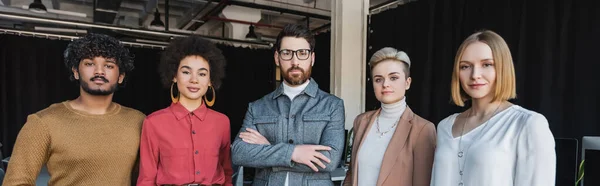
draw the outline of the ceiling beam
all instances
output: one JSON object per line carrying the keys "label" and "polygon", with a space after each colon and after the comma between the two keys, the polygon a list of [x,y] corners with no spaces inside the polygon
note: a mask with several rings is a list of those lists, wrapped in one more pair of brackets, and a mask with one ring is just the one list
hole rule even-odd
{"label": "ceiling beam", "polygon": [[312,30],[310,30],[314,33],[320,32],[324,30],[332,28],[331,27],[331,23],[326,23],[328,24],[325,24]]}
{"label": "ceiling beam", "polygon": [[52,5],[53,9],[60,10],[60,4],[59,0],[52,0]]}
{"label": "ceiling beam", "polygon": [[91,6],[94,1],[95,0],[62,0],[62,1],[72,4],[84,5],[88,5],[89,3]]}
{"label": "ceiling beam", "polygon": [[129,9],[133,9],[141,11],[143,11],[145,7],[145,5],[140,3],[134,3],[125,1],[123,2],[122,2],[119,8],[120,9],[126,8]]}
{"label": "ceiling beam", "polygon": [[[11,7],[5,6],[0,6],[0,14],[12,14],[19,15],[27,17],[35,17],[53,19],[58,19],[66,21],[88,22],[92,22],[92,21],[91,17],[82,17],[65,15],[55,14],[43,14],[35,13],[25,9]],[[0,20],[6,20],[8,19],[1,18],[0,16]],[[10,20],[14,22],[16,20]]]}
{"label": "ceiling beam", "polygon": [[230,5],[234,5],[247,7],[252,8],[261,9],[274,11],[282,13],[293,14],[297,15],[304,16],[326,20],[331,20],[330,16],[321,15],[317,14],[288,9],[270,6],[252,3],[247,2],[235,1],[228,1],[227,3]]}
{"label": "ceiling beam", "polygon": [[184,29],[190,22],[191,21],[204,11],[207,7],[211,5],[213,0],[210,0],[201,6],[195,6],[185,13],[182,20],[178,21],[178,24],[175,26],[179,29]]}
{"label": "ceiling beam", "polygon": [[[178,32],[160,31],[145,30],[132,28],[123,27],[107,25],[92,23],[79,22],[75,21],[70,21],[48,18],[44,18],[21,15],[13,14],[4,12],[0,12],[0,19],[5,19],[20,20],[24,22],[40,22],[50,24],[69,26],[73,26],[95,28],[104,30],[109,31],[117,31],[151,35],[157,37],[169,38],[170,37],[187,37],[191,35],[197,35],[206,39],[216,41],[232,42],[237,43],[248,44],[260,46],[269,46],[267,42],[249,41],[236,39],[224,38],[202,35],[192,32],[188,32],[180,31]],[[0,6],[0,11],[2,8]]]}
{"label": "ceiling beam", "polygon": [[245,21],[232,19],[224,18],[215,16],[211,16],[207,18],[209,19],[216,20],[224,22],[239,23],[239,24],[254,25],[258,27],[263,27],[274,28],[283,29],[283,27],[282,26],[267,24],[261,23],[257,23]]}
{"label": "ceiling beam", "polygon": [[[190,6],[195,6],[197,4],[204,4],[200,2],[191,3],[185,2],[184,2],[177,0],[175,1],[169,1],[169,7],[172,8],[190,9],[192,7]],[[166,3],[164,2],[159,2],[159,5],[165,6]]]}
{"label": "ceiling beam", "polygon": [[122,3],[122,0],[95,0],[96,4],[94,12],[94,17],[93,15],[94,22],[98,22],[102,23],[113,24],[115,20],[117,14]]}
{"label": "ceiling beam", "polygon": [[[145,5],[128,3],[127,2],[123,2],[119,10],[119,12],[125,11],[128,12],[135,12],[141,15],[140,11],[141,12],[145,12]],[[179,16],[184,16],[184,9],[182,8],[175,8],[169,5],[169,9],[170,15]],[[164,16],[166,8],[165,6],[161,5],[159,5],[159,12]],[[155,8],[148,10],[148,14],[153,14],[155,10]]]}
{"label": "ceiling beam", "polygon": [[229,0],[221,0],[218,4],[213,7],[206,13],[201,16],[198,20],[198,22],[191,22],[191,25],[186,29],[189,30],[196,30],[198,29],[207,22],[209,17],[218,15],[218,14],[222,12],[222,10],[226,7]]}

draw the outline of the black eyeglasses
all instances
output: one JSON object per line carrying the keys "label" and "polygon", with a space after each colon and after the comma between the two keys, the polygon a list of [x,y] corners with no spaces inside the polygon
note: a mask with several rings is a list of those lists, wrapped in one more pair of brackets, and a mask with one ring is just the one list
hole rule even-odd
{"label": "black eyeglasses", "polygon": [[309,49],[303,49],[295,50],[297,51],[286,49],[284,49],[279,51],[279,55],[281,60],[287,61],[292,60],[292,59],[295,53],[297,59],[301,60],[305,60],[309,58],[311,56],[311,52],[313,52]]}

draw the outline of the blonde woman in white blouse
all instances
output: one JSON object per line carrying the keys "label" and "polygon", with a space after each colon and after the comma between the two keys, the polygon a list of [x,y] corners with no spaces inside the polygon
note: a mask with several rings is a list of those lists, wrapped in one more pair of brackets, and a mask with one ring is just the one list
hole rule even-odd
{"label": "blonde woman in white blouse", "polygon": [[431,182],[431,186],[553,186],[555,181],[556,160],[554,139],[545,117],[540,114],[513,104],[507,101],[516,97],[514,67],[510,51],[504,40],[497,34],[491,31],[481,31],[471,35],[460,46],[455,59],[451,88],[452,101],[459,106],[464,106],[466,101],[471,101],[471,107],[464,112],[451,115],[440,122],[437,129],[437,147],[434,159],[433,173]]}

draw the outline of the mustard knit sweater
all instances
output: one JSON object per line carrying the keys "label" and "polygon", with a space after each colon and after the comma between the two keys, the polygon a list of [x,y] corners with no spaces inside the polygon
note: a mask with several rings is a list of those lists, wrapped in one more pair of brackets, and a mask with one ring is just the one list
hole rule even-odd
{"label": "mustard knit sweater", "polygon": [[7,172],[3,185],[8,186],[34,185],[42,166],[46,165],[50,175],[49,186],[55,185],[60,186],[88,186],[103,185],[118,186],[131,184],[131,176],[137,160],[142,123],[145,115],[139,111],[122,106],[113,102],[105,115],[92,115],[74,109],[66,102],[54,104],[34,114],[28,116],[27,121],[19,133],[8,167]]}

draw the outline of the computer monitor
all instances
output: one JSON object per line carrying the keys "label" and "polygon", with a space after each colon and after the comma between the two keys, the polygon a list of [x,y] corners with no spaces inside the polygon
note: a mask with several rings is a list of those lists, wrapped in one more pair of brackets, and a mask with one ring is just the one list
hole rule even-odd
{"label": "computer monitor", "polygon": [[596,186],[600,185],[600,170],[600,136],[584,136],[582,142],[582,159],[585,160],[584,167],[584,171],[585,175],[582,181],[582,186]]}

